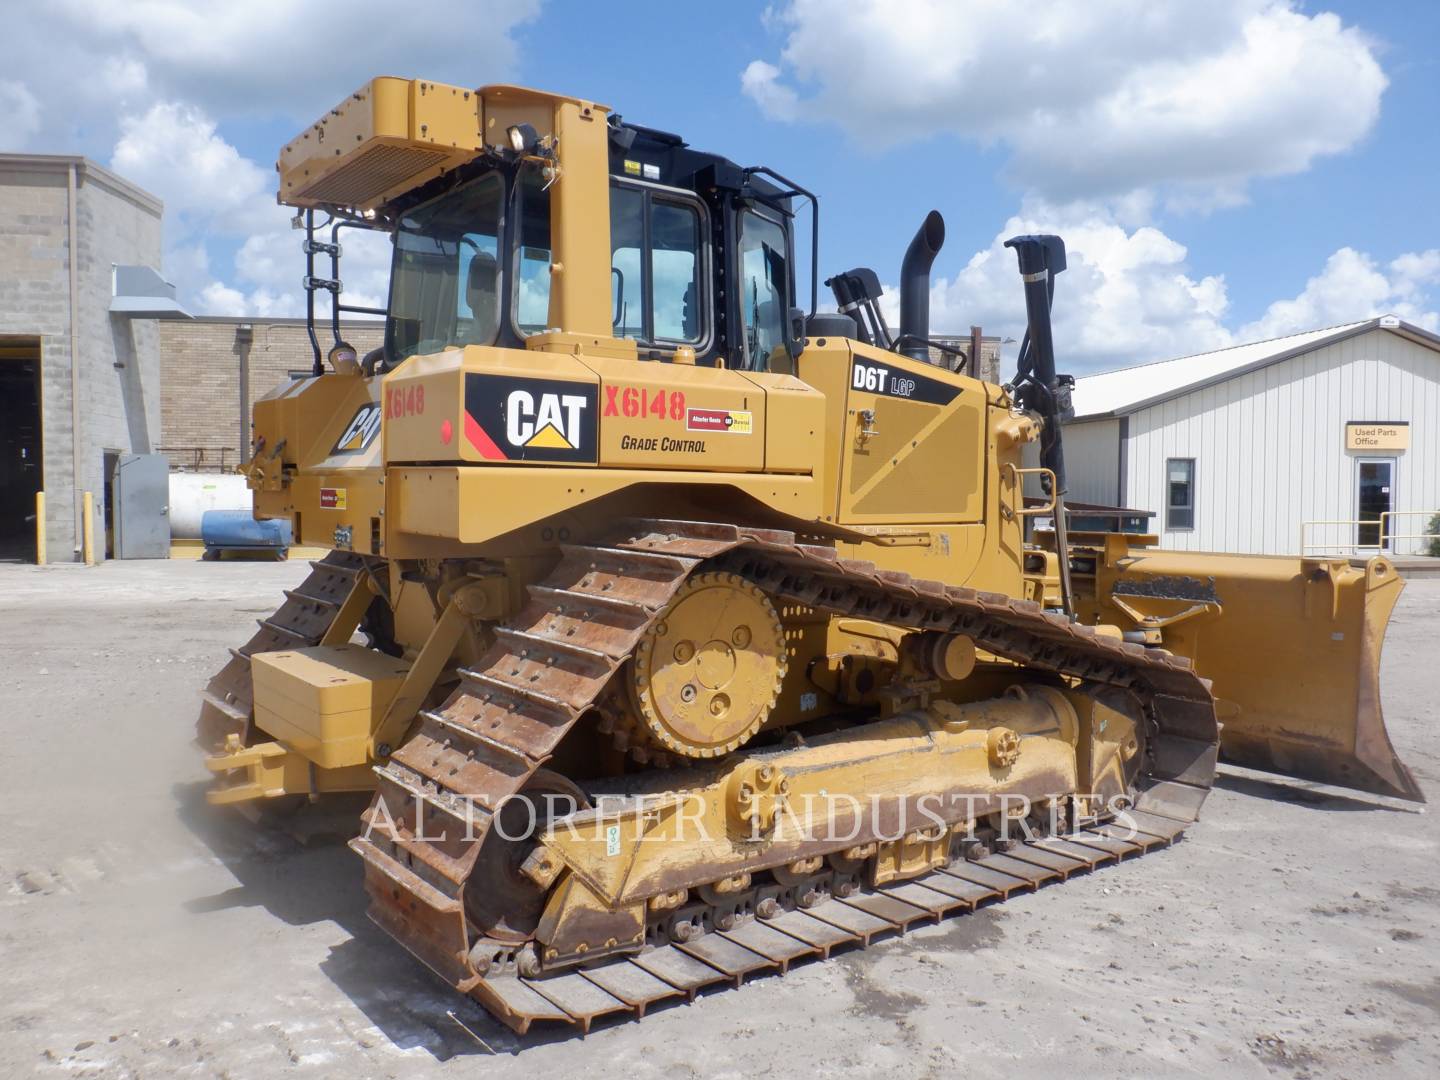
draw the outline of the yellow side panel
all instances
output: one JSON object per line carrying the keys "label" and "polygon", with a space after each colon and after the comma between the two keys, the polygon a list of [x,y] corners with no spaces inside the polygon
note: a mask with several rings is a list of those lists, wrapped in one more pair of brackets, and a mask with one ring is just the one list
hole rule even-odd
{"label": "yellow side panel", "polygon": [[386,482],[388,523],[395,532],[480,545],[519,529],[571,511],[582,511],[588,503],[606,496],[651,484],[706,486],[717,490],[717,506],[729,505],[733,495],[723,489],[734,488],[785,514],[803,519],[818,516],[820,494],[810,476],[680,471],[583,469],[558,467],[534,468],[523,466],[450,467],[389,468]]}
{"label": "yellow side panel", "polygon": [[256,439],[265,439],[259,456],[266,461],[294,465],[309,465],[338,454],[346,455],[346,464],[354,461],[358,451],[369,449],[373,436],[354,449],[341,450],[342,436],[346,436],[352,427],[365,428],[365,417],[357,415],[372,404],[372,389],[367,380],[351,375],[326,374],[321,376],[294,380],[280,386],[254,404],[254,430]]}
{"label": "yellow side panel", "polygon": [[737,372],[714,368],[585,357],[585,363],[600,376],[600,462],[601,466],[659,469],[758,471],[765,467],[766,395],[763,389]]}
{"label": "yellow side panel", "polygon": [[893,354],[856,346],[852,358],[841,453],[842,467],[838,521],[847,524],[911,524],[979,521],[983,518],[987,403],[984,384]]}
{"label": "yellow side panel", "polygon": [[822,489],[825,458],[827,401],[824,393],[791,375],[747,372],[744,377],[765,390],[767,410],[765,430],[765,467],[767,472],[809,473],[817,476]]}
{"label": "yellow side panel", "polygon": [[385,459],[390,462],[484,461],[674,471],[814,473],[825,457],[825,394],[790,376],[749,373],[604,355],[597,346],[577,338],[569,342],[570,352],[473,346],[410,359],[385,378],[383,391]]}
{"label": "yellow side panel", "polygon": [[823,338],[809,342],[799,358],[799,374],[804,383],[818,390],[824,399],[823,431],[825,435],[819,452],[816,456],[816,476],[823,479],[825,521],[833,521],[839,505],[838,488],[842,456],[850,450],[846,440],[855,419],[846,412],[851,365],[850,342],[842,338]]}
{"label": "yellow side panel", "polygon": [[574,356],[562,353],[468,345],[427,356],[412,357],[383,379],[385,458],[391,462],[460,460],[478,462],[526,461],[537,464],[594,464],[598,423],[598,380],[594,372]]}
{"label": "yellow side panel", "polygon": [[409,671],[404,662],[356,644],[254,654],[252,662],[256,725],[324,769],[364,764],[367,760],[369,737]]}
{"label": "yellow side panel", "polygon": [[247,467],[258,517],[293,517],[295,544],[309,543],[379,553],[377,535],[383,495],[381,484],[380,402],[371,396],[379,390],[379,380],[332,374],[290,382],[255,404],[254,416],[256,450]]}

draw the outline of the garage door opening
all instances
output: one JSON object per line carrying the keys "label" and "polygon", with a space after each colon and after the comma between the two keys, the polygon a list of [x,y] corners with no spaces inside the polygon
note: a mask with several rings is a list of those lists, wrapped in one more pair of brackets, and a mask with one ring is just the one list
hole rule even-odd
{"label": "garage door opening", "polygon": [[36,558],[36,494],[43,486],[40,393],[41,352],[39,338],[23,339],[0,338],[0,560],[34,562]]}

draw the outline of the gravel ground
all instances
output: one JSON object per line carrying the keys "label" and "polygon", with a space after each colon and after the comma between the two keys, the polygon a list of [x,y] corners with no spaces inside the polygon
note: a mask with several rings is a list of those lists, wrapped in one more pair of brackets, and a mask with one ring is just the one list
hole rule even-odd
{"label": "gravel ground", "polygon": [[[370,1076],[651,1075],[871,1074],[1005,1076],[1196,1074],[1250,1076],[1440,1075],[1440,833],[1431,814],[1226,770],[1191,836],[1177,847],[881,944],[654,1013],[642,1023],[604,1023],[585,1040],[545,1031],[522,1041],[427,974],[365,918],[359,862],[342,843],[347,814],[313,815],[286,832],[261,830],[203,803],[204,772],[190,739],[199,686],[306,568],[282,563],[110,563],[98,569],[0,566],[0,731],[7,749],[6,828],[0,832],[0,1075]],[[1440,716],[1432,686],[1440,629],[1440,579],[1414,581],[1399,604],[1385,654],[1384,702],[1393,740],[1427,790],[1440,791]]]}

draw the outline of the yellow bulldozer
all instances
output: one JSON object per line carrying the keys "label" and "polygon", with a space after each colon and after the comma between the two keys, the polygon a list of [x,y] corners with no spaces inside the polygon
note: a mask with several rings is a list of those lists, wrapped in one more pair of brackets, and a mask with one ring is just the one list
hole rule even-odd
{"label": "yellow bulldozer", "polygon": [[[296,543],[331,549],[206,687],[198,729],[217,804],[269,805],[341,792],[374,793],[351,846],[363,863],[372,919],[445,980],[522,1033],[537,1021],[589,1024],[894,932],[1170,843],[1196,819],[1221,759],[1406,800],[1423,798],[1384,731],[1377,680],[1382,636],[1402,583],[1388,562],[1195,554],[1161,550],[1143,536],[1066,533],[1062,431],[1071,380],[1056,373],[1049,312],[1065,246],[1049,235],[1013,239],[1029,323],[1012,382],[982,382],[973,354],[930,340],[927,288],[944,221],[929,214],[904,255],[898,330],[885,321],[878,274],[861,267],[830,277],[838,311],[820,311],[817,198],[770,168],[741,166],[586,100],[503,85],[470,89],[392,77],[373,79],[282,150],[279,197],[303,229],[314,371],[257,401],[247,471],[257,518],[289,518]],[[357,228],[389,233],[393,258],[383,347],[363,357],[340,337],[343,296],[340,237]],[[797,253],[809,240],[808,308],[797,297]]]}

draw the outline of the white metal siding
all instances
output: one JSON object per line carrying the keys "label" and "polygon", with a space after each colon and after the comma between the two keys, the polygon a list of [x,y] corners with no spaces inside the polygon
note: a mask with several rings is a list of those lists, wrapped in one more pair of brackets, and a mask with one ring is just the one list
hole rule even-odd
{"label": "white metal siding", "polygon": [[[1119,479],[1120,419],[1106,419],[1067,424],[1064,428],[1064,448],[1069,500],[1112,506],[1120,505]],[[1027,467],[1038,466],[1039,452],[1037,443],[1029,443],[1024,447],[1024,460]],[[1026,495],[1039,496],[1041,492],[1038,478],[1029,477],[1026,486]]]}
{"label": "white metal siding", "polygon": [[[1396,457],[1393,504],[1396,510],[1440,509],[1440,353],[1389,331],[1377,329],[1136,411],[1130,416],[1124,505],[1156,511],[1155,526],[1167,548],[1293,555],[1299,548],[1302,521],[1356,518],[1356,457]],[[1165,466],[1168,458],[1195,458],[1195,529],[1188,531],[1165,531]],[[1410,422],[1410,449],[1371,455],[1345,451],[1345,422],[1386,420]],[[1311,531],[1310,542],[1352,544],[1355,530],[1338,527]],[[1426,521],[1415,517],[1397,520],[1395,532],[1421,532]],[[1398,542],[1396,554],[1414,553],[1418,542]]]}
{"label": "white metal siding", "polygon": [[1112,506],[1123,505],[1120,498],[1119,481],[1120,421],[1111,419],[1070,424],[1064,428],[1064,447],[1069,496],[1071,500]]}

